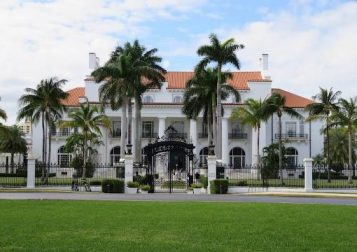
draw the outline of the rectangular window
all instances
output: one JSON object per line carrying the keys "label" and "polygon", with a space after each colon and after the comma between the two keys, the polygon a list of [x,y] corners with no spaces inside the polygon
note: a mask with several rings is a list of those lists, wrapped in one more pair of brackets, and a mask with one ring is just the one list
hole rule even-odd
{"label": "rectangular window", "polygon": [[286,122],[286,133],[288,136],[289,137],[295,137],[296,135],[296,122]]}
{"label": "rectangular window", "polygon": [[242,134],[244,130],[243,129],[243,125],[238,121],[234,121],[236,122],[233,122],[231,126],[232,126],[232,133],[233,135],[238,134]]}
{"label": "rectangular window", "polygon": [[113,121],[112,124],[112,133],[113,137],[120,137],[121,135],[121,121]]}
{"label": "rectangular window", "polygon": [[300,121],[300,133],[299,131],[301,137],[302,136],[305,134],[304,129],[304,121]]}
{"label": "rectangular window", "polygon": [[153,121],[143,121],[142,126],[142,137],[145,138],[152,138],[153,136]]}

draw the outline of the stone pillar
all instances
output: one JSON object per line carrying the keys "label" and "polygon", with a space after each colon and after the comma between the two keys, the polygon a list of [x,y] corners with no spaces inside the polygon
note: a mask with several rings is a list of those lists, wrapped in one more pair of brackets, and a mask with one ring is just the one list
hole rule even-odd
{"label": "stone pillar", "polygon": [[162,117],[160,117],[159,120],[159,130],[158,135],[161,139],[162,136],[164,136],[165,129],[166,125],[165,127],[165,122],[166,118]]}
{"label": "stone pillar", "polygon": [[207,193],[210,194],[210,183],[211,181],[216,179],[216,160],[217,160],[216,156],[208,155],[207,157],[208,175],[208,182]]}
{"label": "stone pillar", "polygon": [[303,163],[304,161],[305,173],[305,191],[308,192],[312,192],[313,190],[312,170],[313,166],[313,159],[311,158],[304,158]]}
{"label": "stone pillar", "polygon": [[227,165],[229,162],[229,154],[228,137],[228,118],[222,118],[222,154],[222,162]]}
{"label": "stone pillar", "polygon": [[197,154],[197,121],[192,119],[190,119],[190,139],[192,142],[192,143],[196,148],[193,149],[193,153],[196,154]]}
{"label": "stone pillar", "polygon": [[27,188],[32,189],[30,188],[35,188],[35,159],[31,157],[29,157],[27,161]]}
{"label": "stone pillar", "polygon": [[251,164],[254,165],[256,165],[258,163],[257,152],[257,142],[258,134],[256,129],[252,128],[252,139],[251,143],[252,149],[251,147],[252,153],[251,152],[252,156],[252,160]]}
{"label": "stone pillar", "polygon": [[134,159],[133,155],[125,155],[125,192],[127,192],[128,191],[127,184],[130,180],[130,182],[133,181],[133,165]]}

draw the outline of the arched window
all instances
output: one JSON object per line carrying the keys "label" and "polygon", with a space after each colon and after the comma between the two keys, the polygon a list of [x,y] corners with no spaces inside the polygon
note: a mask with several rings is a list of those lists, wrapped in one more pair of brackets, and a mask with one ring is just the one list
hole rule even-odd
{"label": "arched window", "polygon": [[174,95],[173,102],[174,103],[182,103],[182,96],[180,96],[176,95],[175,97]]}
{"label": "arched window", "polygon": [[57,163],[58,162],[59,167],[70,167],[70,164],[72,157],[71,153],[67,153],[65,150],[64,146],[62,146],[58,149],[57,153],[58,157]]}
{"label": "arched window", "polygon": [[120,146],[116,146],[112,148],[110,152],[110,159],[111,165],[116,164],[114,163],[119,163],[120,161]]}
{"label": "arched window", "polygon": [[205,147],[201,149],[199,154],[200,158],[200,166],[203,167],[201,166],[206,166],[207,164],[208,148],[209,147]]}
{"label": "arched window", "polygon": [[153,97],[148,95],[146,96],[144,96],[143,102],[146,103],[153,103]]}
{"label": "arched window", "polygon": [[229,154],[230,156],[230,164],[232,167],[237,169],[242,168],[245,166],[245,152],[242,148],[238,147],[232,148]]}
{"label": "arched window", "polygon": [[286,151],[285,156],[287,160],[287,164],[290,165],[294,166],[298,164],[298,152],[295,148],[291,147],[287,148]]}

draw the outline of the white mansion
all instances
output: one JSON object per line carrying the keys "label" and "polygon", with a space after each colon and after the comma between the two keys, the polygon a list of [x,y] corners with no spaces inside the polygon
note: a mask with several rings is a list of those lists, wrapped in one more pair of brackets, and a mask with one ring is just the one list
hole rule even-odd
{"label": "white mansion", "polygon": [[[268,73],[268,54],[263,54],[261,71],[239,71],[233,73],[233,79],[228,82],[240,92],[242,99],[242,103],[236,103],[230,98],[222,102],[225,112],[222,121],[222,163],[238,167],[256,163],[257,132],[248,125],[243,125],[238,122],[231,122],[229,118],[233,109],[239,106],[248,98],[264,99],[274,92],[279,93],[286,97],[286,105],[295,109],[303,116],[307,116],[304,107],[313,101],[281,89],[272,88],[272,81]],[[195,146],[194,153],[197,159],[203,162],[205,156],[208,152],[207,130],[201,119],[193,120],[187,119],[181,110],[186,81],[193,76],[193,72],[167,72],[165,81],[160,89],[153,89],[144,94],[143,98],[142,119],[142,148],[159,135],[160,138],[169,126],[173,126],[179,133]],[[300,165],[305,157],[310,157],[322,152],[323,144],[323,138],[320,132],[322,126],[321,122],[307,123],[300,119],[294,119],[284,114],[282,121],[282,135],[289,160]],[[116,111],[106,108],[105,112],[112,122],[112,130],[103,129],[103,145],[98,146],[98,153],[96,158],[98,163],[116,163],[120,157],[120,140],[121,110]],[[69,98],[64,102],[68,107],[75,108],[87,98],[89,103],[98,104],[98,89],[100,85],[94,82],[93,78],[89,76],[84,81],[84,87],[79,87],[69,90]],[[64,166],[68,165],[71,155],[65,152],[63,147],[67,136],[72,133],[74,129],[57,129],[52,132],[52,162]],[[262,125],[260,135],[260,150],[278,140],[278,116],[274,116]],[[41,124],[33,125],[32,134],[32,150],[34,157],[41,158],[42,142],[42,133]],[[95,69],[96,61],[95,54],[91,53],[90,58],[90,67]]]}

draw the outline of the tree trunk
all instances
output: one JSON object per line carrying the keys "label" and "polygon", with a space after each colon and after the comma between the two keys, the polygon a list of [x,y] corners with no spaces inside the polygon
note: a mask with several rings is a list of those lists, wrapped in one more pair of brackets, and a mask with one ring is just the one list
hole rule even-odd
{"label": "tree trunk", "polygon": [[214,130],[217,130],[216,144],[217,146],[216,151],[217,149],[216,157],[217,155],[217,159],[221,159],[222,157],[222,113],[221,94],[221,66],[222,65],[218,64],[217,69],[217,110],[216,108],[217,115],[217,129]]}
{"label": "tree trunk", "polygon": [[126,112],[127,108],[127,98],[124,98],[123,100],[122,109],[121,126],[121,143],[120,154],[120,158],[124,158],[125,156],[126,142],[126,138],[127,120]]}
{"label": "tree trunk", "polygon": [[83,143],[83,164],[82,177],[83,179],[86,178],[86,173],[87,157],[87,148],[88,150],[87,146],[88,142],[87,144],[87,132],[83,132],[84,136]]}
{"label": "tree trunk", "polygon": [[213,99],[212,106],[212,113],[211,117],[212,121],[212,128],[211,126],[212,134],[212,141],[215,146],[215,152],[216,154],[218,149],[217,142],[217,116],[215,104],[215,99]]}
{"label": "tree trunk", "polygon": [[132,110],[132,103],[131,98],[128,98],[128,120],[127,125],[128,123],[128,128],[127,133],[128,131],[128,137],[127,142],[128,144],[132,144],[132,113],[133,115]]}
{"label": "tree trunk", "polygon": [[279,147],[279,163],[280,179],[282,186],[283,184],[283,176],[282,161],[282,157],[283,159],[282,154],[282,128],[281,115],[278,115],[279,123],[279,145],[278,143]]}
{"label": "tree trunk", "polygon": [[135,132],[136,134],[134,138],[135,144],[135,156],[134,160],[137,162],[141,162],[142,160],[141,155],[142,157],[141,149],[142,131],[141,132],[142,127],[141,118],[141,109],[138,101],[135,101],[135,119],[136,123]]}
{"label": "tree trunk", "polygon": [[257,137],[257,163],[259,168],[260,166],[260,126],[258,126],[257,131],[258,131],[257,134],[258,134]]}
{"label": "tree trunk", "polygon": [[330,152],[329,147],[329,121],[327,118],[326,125],[327,123],[326,128],[327,126],[326,131],[327,137],[326,135],[327,145],[327,151],[326,149],[327,155],[327,163],[328,179],[328,183],[332,182],[331,181],[330,168],[330,159],[329,150]]}
{"label": "tree trunk", "polygon": [[42,171],[41,177],[41,181],[43,181],[44,180],[45,172],[46,154],[45,156],[46,140],[45,123],[44,113],[42,112],[41,116],[42,132],[42,162],[41,173]]}
{"label": "tree trunk", "polygon": [[48,180],[50,171],[51,159],[51,125],[48,131],[48,156],[47,167],[46,165],[47,169],[45,180],[45,184],[48,184]]}
{"label": "tree trunk", "polygon": [[349,173],[348,178],[348,183],[352,184],[352,168],[353,170],[352,165],[353,167],[352,160],[352,133],[353,135],[352,129],[349,129],[349,147],[348,145],[349,149],[349,165],[348,169]]}
{"label": "tree trunk", "polygon": [[42,172],[42,175],[41,179],[43,183],[47,182],[45,181],[46,176],[47,164],[47,140],[48,124],[47,120],[45,120],[45,124],[44,135],[45,138],[44,143],[44,158],[43,158],[44,160]]}
{"label": "tree trunk", "polygon": [[14,154],[15,153],[11,152],[11,162],[10,160],[11,164],[11,174],[15,173],[14,172]]}
{"label": "tree trunk", "polygon": [[211,111],[212,113],[211,109],[213,108],[209,108],[209,110],[207,114],[207,124],[208,140],[208,151],[209,151],[208,153],[209,155],[213,153],[210,153],[210,146],[213,144],[212,139],[212,131],[211,118],[212,114]]}

